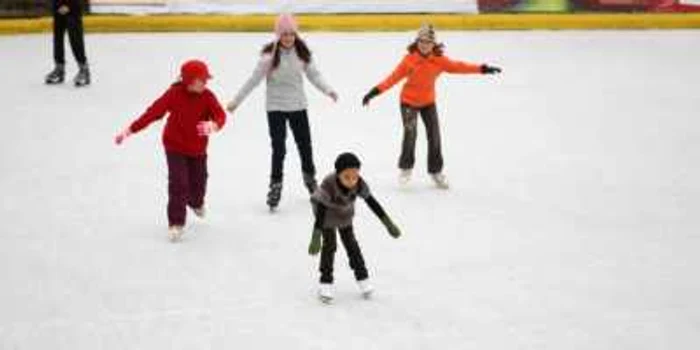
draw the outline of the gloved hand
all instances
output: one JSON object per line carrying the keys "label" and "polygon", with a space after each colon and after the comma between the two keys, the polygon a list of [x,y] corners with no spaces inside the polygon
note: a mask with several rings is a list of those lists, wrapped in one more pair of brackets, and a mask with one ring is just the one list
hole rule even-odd
{"label": "gloved hand", "polygon": [[311,240],[309,244],[308,251],[309,255],[315,255],[319,253],[321,248],[322,229],[318,228],[314,228]]}
{"label": "gloved hand", "polygon": [[401,232],[400,230],[387,215],[381,219],[382,222],[385,226],[389,233],[393,238],[397,238],[401,236]]}
{"label": "gloved hand", "polygon": [[363,106],[367,106],[369,104],[370,100],[379,95],[380,93],[379,89],[376,87],[374,87],[363,97],[362,102]]}
{"label": "gloved hand", "polygon": [[335,102],[337,102],[339,97],[338,98],[338,94],[335,92],[331,92],[327,95]]}
{"label": "gloved hand", "polygon": [[208,136],[218,131],[219,129],[218,125],[215,122],[211,121],[202,121],[197,124],[197,129],[199,136]]}
{"label": "gloved hand", "polygon": [[492,66],[490,66],[486,64],[485,64],[481,66],[481,70],[482,74],[497,74],[502,72],[502,69],[498,67]]}
{"label": "gloved hand", "polygon": [[227,104],[226,109],[229,113],[233,113],[237,107],[237,104],[233,101],[232,101]]}
{"label": "gloved hand", "polygon": [[115,136],[115,142],[117,145],[121,145],[125,139],[126,139],[132,135],[130,128],[127,128]]}

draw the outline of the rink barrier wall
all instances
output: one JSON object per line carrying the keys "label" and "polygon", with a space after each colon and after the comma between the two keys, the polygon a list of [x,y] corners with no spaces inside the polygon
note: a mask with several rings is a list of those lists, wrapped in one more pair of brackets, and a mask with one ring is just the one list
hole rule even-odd
{"label": "rink barrier wall", "polygon": [[[422,15],[386,14],[369,15],[365,14],[303,15],[297,16],[303,31],[392,31],[415,30],[422,22],[431,21],[439,30],[529,30],[540,29],[563,30],[595,29],[700,29],[700,12],[691,14],[481,14],[477,15],[459,14],[426,14]],[[252,32],[271,31],[275,16],[267,15],[151,15],[147,16],[129,15],[91,15],[84,18],[86,31],[91,33],[146,32]],[[50,32],[52,26],[52,18],[47,17],[34,19],[12,19],[0,20],[0,35]]]}

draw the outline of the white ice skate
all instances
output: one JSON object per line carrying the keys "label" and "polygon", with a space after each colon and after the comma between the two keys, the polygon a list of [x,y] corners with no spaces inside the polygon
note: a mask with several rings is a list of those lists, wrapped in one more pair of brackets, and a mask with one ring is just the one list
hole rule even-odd
{"label": "white ice skate", "polygon": [[333,284],[325,283],[321,283],[318,290],[318,296],[320,300],[324,303],[329,304],[333,301],[334,294],[333,291]]}
{"label": "white ice skate", "polygon": [[181,240],[183,233],[183,226],[174,225],[169,227],[168,232],[168,238],[169,238],[171,242],[176,242]]}
{"label": "white ice skate", "polygon": [[370,299],[372,296],[374,289],[369,280],[365,279],[366,280],[359,281],[357,282],[362,296],[365,299]]}
{"label": "white ice skate", "polygon": [[407,186],[411,179],[412,171],[411,169],[402,169],[400,170],[399,179],[399,184],[402,186]]}
{"label": "white ice skate", "polygon": [[434,173],[436,174],[431,174],[431,176],[436,185],[439,189],[449,189],[449,184],[445,175],[441,173]]}
{"label": "white ice skate", "polygon": [[198,208],[192,208],[193,211],[196,216],[201,219],[204,219],[206,215],[206,210],[204,206],[202,206]]}

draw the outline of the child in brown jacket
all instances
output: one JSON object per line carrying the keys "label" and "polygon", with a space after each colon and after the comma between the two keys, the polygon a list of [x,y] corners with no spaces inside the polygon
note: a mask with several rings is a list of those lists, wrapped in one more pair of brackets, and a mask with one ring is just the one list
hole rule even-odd
{"label": "child in brown jacket", "polygon": [[[342,153],[335,161],[335,172],[327,176],[311,197],[314,206],[315,222],[311,241],[309,247],[309,254],[316,255],[321,250],[320,270],[321,274],[320,281],[319,296],[323,302],[330,302],[333,297],[333,273],[334,257],[336,249],[336,229],[339,234],[346,251],[360,289],[364,297],[368,298],[371,294],[373,289],[368,280],[368,275],[363,256],[355,236],[352,222],[354,217],[354,204],[358,196],[364,199],[370,208],[386,227],[392,237],[397,238],[402,234],[381,206],[372,195],[367,184],[359,173],[361,164],[359,159],[353,153]],[[321,238],[323,242],[321,249]]]}

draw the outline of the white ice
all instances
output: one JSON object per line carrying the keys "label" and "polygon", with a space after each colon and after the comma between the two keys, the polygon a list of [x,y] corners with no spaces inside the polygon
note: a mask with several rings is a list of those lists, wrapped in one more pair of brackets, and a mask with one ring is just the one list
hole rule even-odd
{"label": "white ice", "polygon": [[[315,299],[317,260],[306,254],[312,219],[293,142],[289,139],[285,189],[279,213],[268,214],[265,204],[270,152],[261,85],[210,144],[209,217],[204,222],[191,215],[182,244],[167,242],[165,212],[167,180],[160,122],[116,148],[112,137],[139,114],[175,80],[179,63],[194,56],[208,61],[215,76],[210,88],[226,103],[253,70],[260,47],[272,37],[268,34],[145,34],[89,35],[86,40],[94,81],[88,89],[44,86],[42,77],[51,67],[50,35],[0,36],[0,94],[3,133],[0,139],[0,349],[693,349],[700,345],[700,255],[700,34],[696,31],[523,32],[440,32],[450,57],[503,66],[502,76],[443,76],[437,86],[449,191],[435,190],[426,174],[424,133],[421,127],[415,179],[408,189],[398,188],[396,166],[402,130],[398,110],[398,87],[362,109],[360,97],[393,69],[414,33],[310,33],[305,35],[327,80],[337,89],[342,99],[336,105],[307,84],[316,161],[321,176],[331,171],[334,157],[341,151],[356,151],[364,161],[363,173],[377,197],[405,233],[394,241],[363,203],[358,203],[357,232],[377,293],[372,301],[361,300],[341,247],[336,256],[337,301],[329,307]],[[76,72],[69,49],[69,79]]]}

